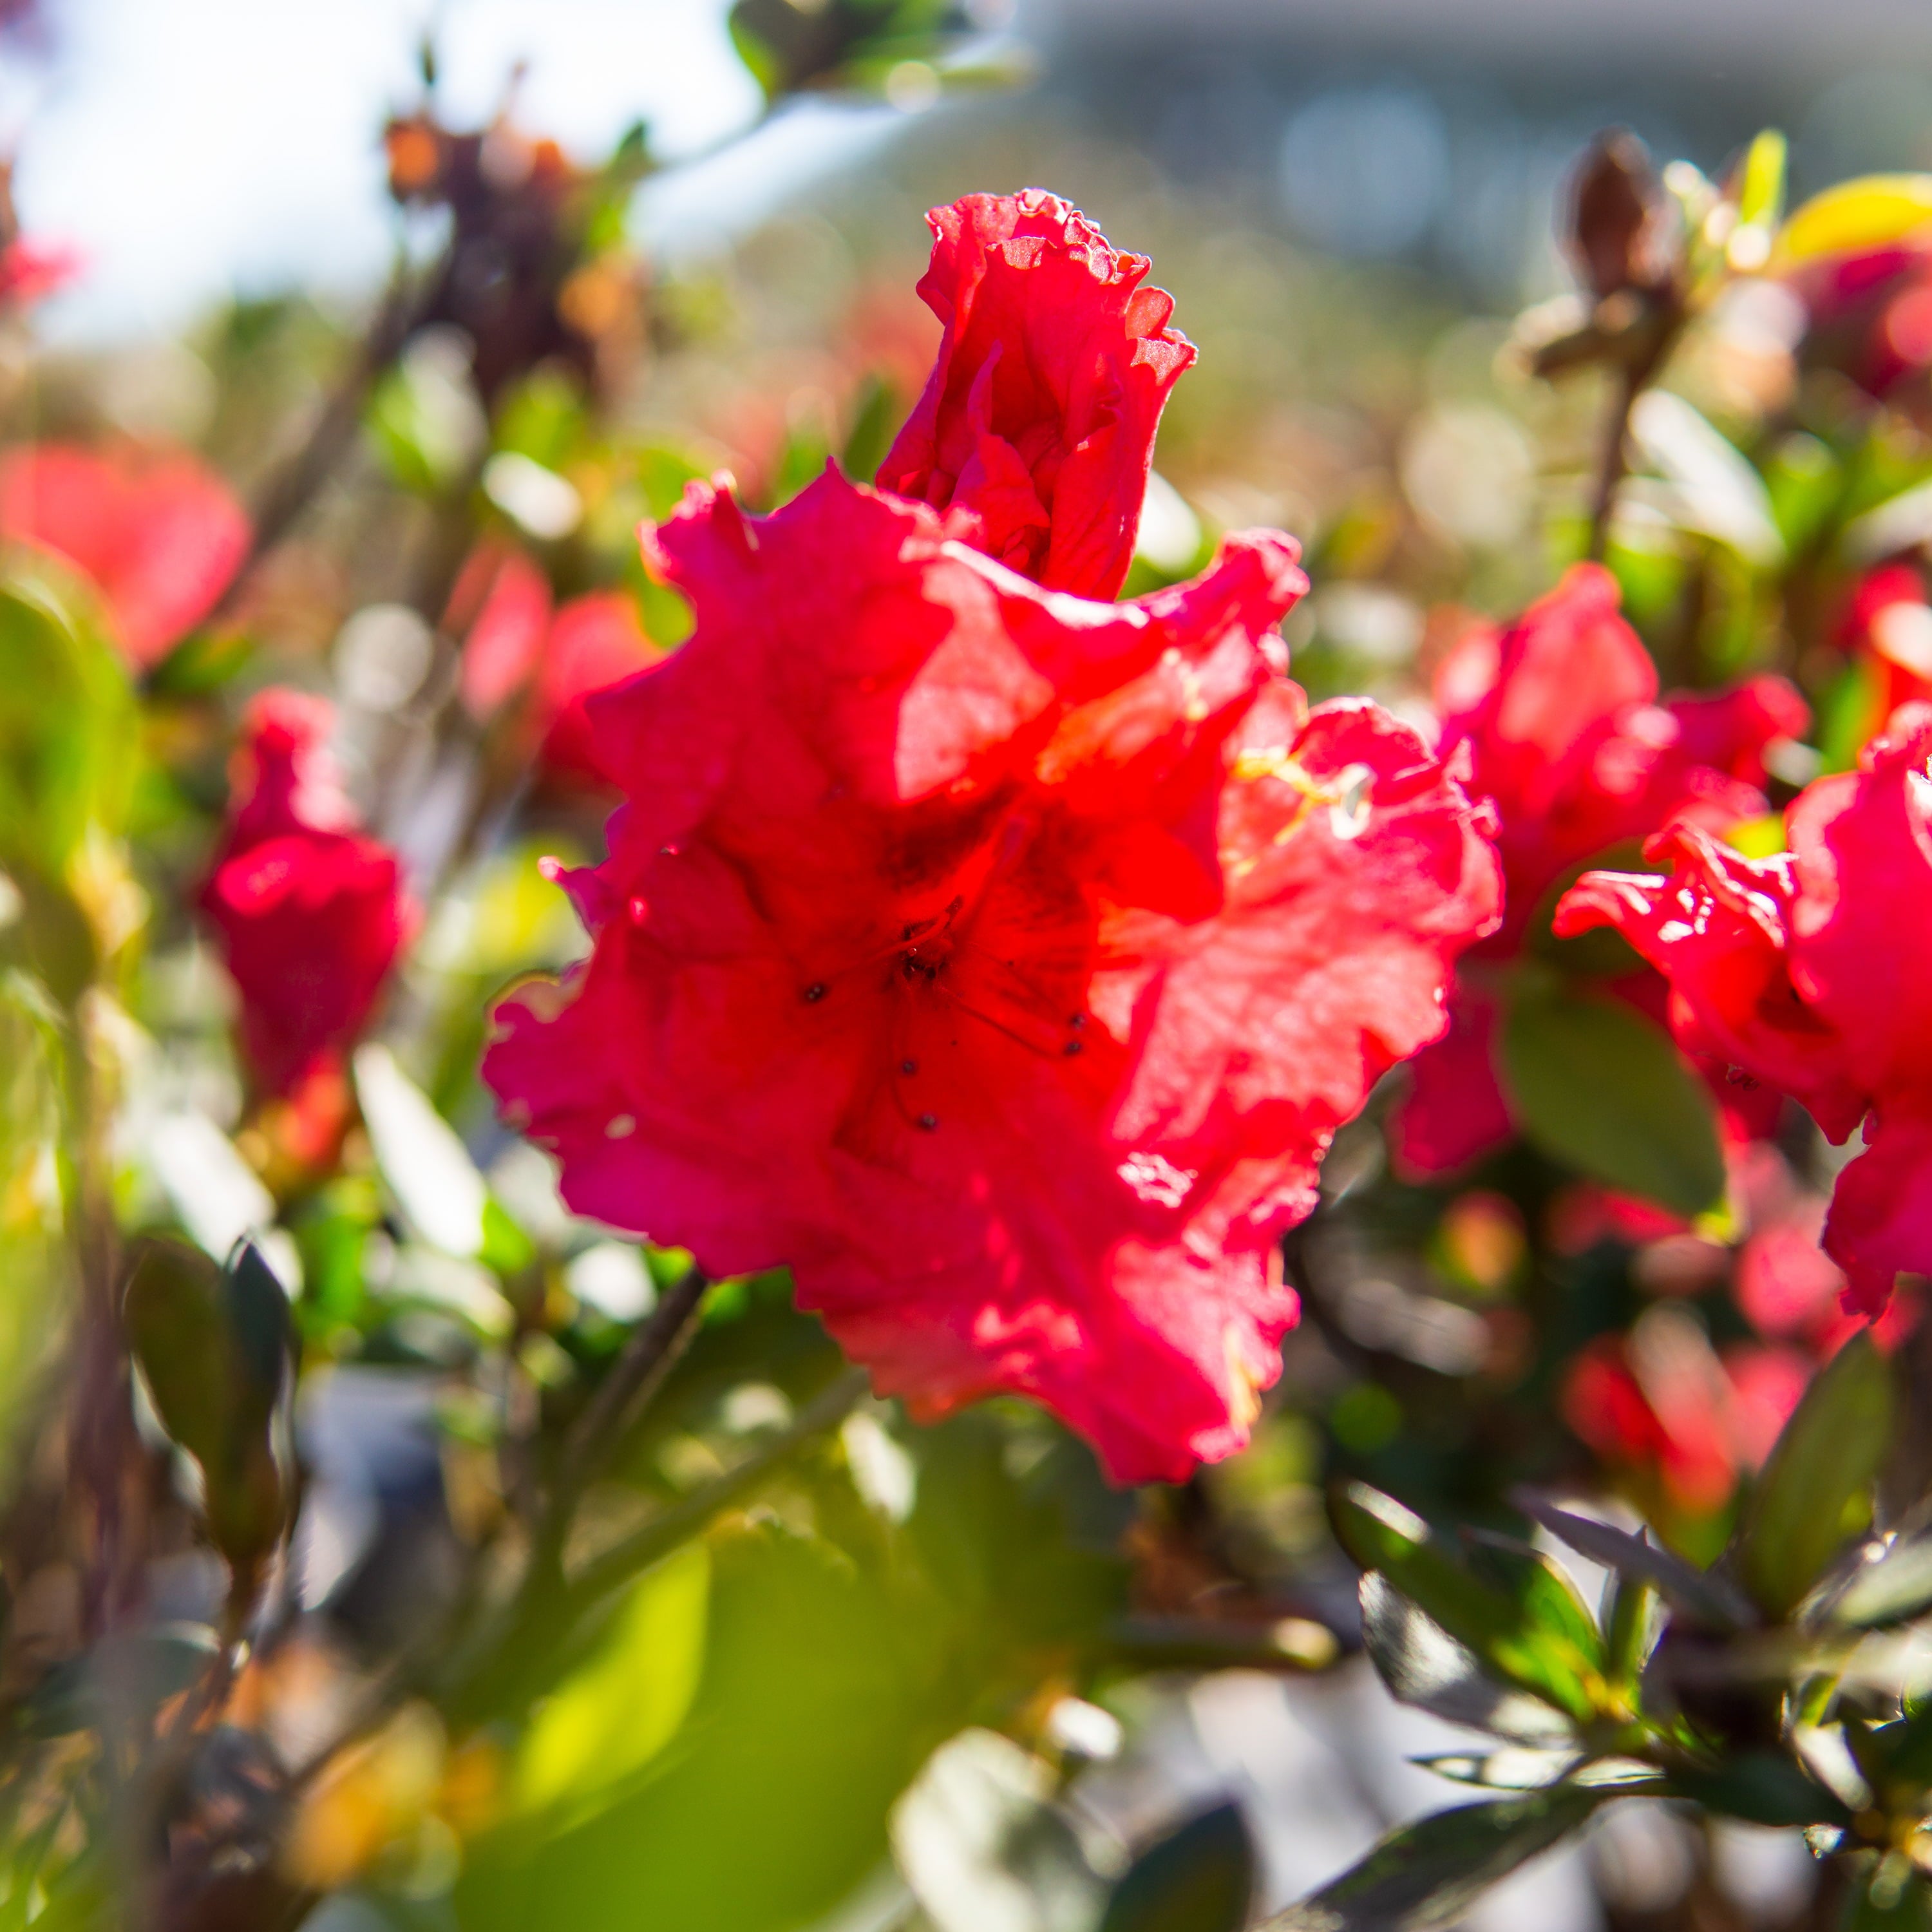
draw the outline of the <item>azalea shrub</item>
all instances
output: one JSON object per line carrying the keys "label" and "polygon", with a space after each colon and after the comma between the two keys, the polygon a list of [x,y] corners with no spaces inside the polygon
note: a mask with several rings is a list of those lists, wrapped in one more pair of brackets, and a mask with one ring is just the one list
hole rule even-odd
{"label": "azalea shrub", "polygon": [[[1244,518],[1210,410],[1158,440],[1198,356],[1151,265],[1044,188],[966,193],[932,210],[924,278],[871,269],[802,413],[702,376],[734,350],[700,273],[646,262],[625,211],[658,160],[640,131],[592,167],[518,124],[447,126],[430,98],[383,136],[401,242],[388,289],[351,322],[297,301],[237,306],[196,338],[218,398],[196,448],[134,432],[34,338],[35,304],[86,266],[0,210],[0,777],[1,1920],[19,1925],[914,1927],[934,1932],[1424,1932],[1458,1922],[1517,1868],[1647,1804],[1703,1846],[1703,1874],[1654,1924],[1726,1924],[1708,1861],[1740,1825],[1802,1834],[1814,1878],[1775,1902],[1780,1924],[1922,1926],[1932,1913],[1932,1010],[1916,936],[1932,919],[1932,179],[1852,181],[1785,213],[1783,142],[1767,133],[1714,178],[1613,132],[1578,157],[1556,218],[1575,289],[1498,331],[1462,443],[1417,428],[1397,481],[1336,472],[1298,529]],[[1160,1761],[1160,1698],[1215,1672],[1363,1682],[1448,1724],[1439,1799],[1298,1901],[1274,1893],[1238,1808],[1136,1813],[1104,1780]],[[740,4],[734,32],[770,101],[966,75],[953,9]],[[1475,435],[1527,440],[1547,439],[1523,518],[1466,516]]]}

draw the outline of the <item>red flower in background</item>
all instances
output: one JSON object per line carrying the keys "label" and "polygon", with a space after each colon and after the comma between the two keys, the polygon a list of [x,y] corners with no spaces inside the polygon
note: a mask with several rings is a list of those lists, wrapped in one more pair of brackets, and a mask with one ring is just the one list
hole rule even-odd
{"label": "red flower in background", "polygon": [[658,662],[665,653],[645,632],[632,598],[621,591],[592,592],[553,609],[548,580],[536,566],[518,550],[478,553],[452,600],[453,609],[481,601],[464,643],[459,687],[465,706],[480,722],[520,695],[525,698],[524,728],[538,763],[554,775],[601,785],[612,782],[597,764],[586,710],[587,698]]}
{"label": "red flower in background", "polygon": [[1896,734],[1867,747],[1858,771],[1818,780],[1787,811],[1788,854],[1748,860],[1693,828],[1675,828],[1650,842],[1646,856],[1671,864],[1669,878],[1604,872],[1586,874],[1558,908],[1558,932],[1613,926],[1671,982],[1671,1024],[1681,1046],[1724,1060],[1804,1104],[1830,1139],[1841,1143],[1863,1119],[1866,1148],[1838,1176],[1823,1247],[1848,1277],[1851,1304],[1874,1316],[1886,1306],[1898,1271],[1932,1272],[1932,994],[1923,968],[1932,929],[1932,708],[1908,706],[1894,720]]}
{"label": "red flower in background", "polygon": [[1858,583],[1838,633],[1839,639],[1865,670],[1873,685],[1870,706],[1859,736],[1862,741],[1882,731],[1894,712],[1907,703],[1932,701],[1932,605],[1928,603],[1924,580],[1916,565],[1901,562],[1886,564],[1870,572]]}
{"label": "red flower in background", "polygon": [[199,904],[220,937],[225,963],[241,996],[241,1045],[261,1088],[269,1096],[286,1096],[311,1077],[333,1070],[364,1024],[397,956],[416,925],[416,910],[402,887],[395,854],[361,832],[324,748],[332,716],[326,701],[285,689],[264,692],[250,706],[236,761],[229,821]]}
{"label": "red flower in background", "polygon": [[800,1296],[888,1390],[929,1416],[998,1389],[1037,1398],[1092,1439],[1120,1480],[1173,1478],[1243,1443],[1297,1306],[1279,1279],[1278,1234],[1312,1206],[1319,1159],[1384,1070],[1440,1030],[1448,962],[1495,918],[1496,866],[1460,790],[1413,734],[1366,702],[1306,708],[1268,629],[1306,586],[1289,540],[1268,532],[1232,538],[1201,580],[1120,607],[1049,596],[951,542],[939,515],[830,476],[757,524],[704,486],[647,542],[654,566],[693,598],[697,632],[673,657],[590,705],[602,763],[626,784],[607,864],[567,880],[596,944],[586,966],[506,1001],[484,1072],[510,1115],[561,1156],[565,1196],[578,1210],[688,1248],[715,1274],[790,1265]]}
{"label": "red flower in background", "polygon": [[65,285],[79,272],[82,260],[77,251],[62,245],[38,243],[22,236],[0,247],[0,309],[28,307]]}
{"label": "red flower in background", "polygon": [[970,196],[927,217],[936,239],[929,268],[918,289],[945,331],[937,361],[921,398],[878,472],[880,486],[941,508],[954,508],[976,547],[1046,586],[1104,599],[1117,595],[1130,567],[1160,417],[1172,386],[1195,358],[1193,346],[1167,326],[1174,305],[1164,291],[1142,286],[1150,265],[1144,256],[1116,252],[1084,217],[1060,198],[1031,188],[1012,196]]}
{"label": "red flower in background", "polygon": [[1801,357],[1806,366],[1838,369],[1873,398],[1882,399],[1932,364],[1932,248],[1922,233],[1893,242],[1819,256],[1788,272],[1787,282],[1805,305],[1809,325]]}
{"label": "red flower in background", "polygon": [[[1445,758],[1468,760],[1471,792],[1493,802],[1508,892],[1502,928],[1469,955],[1471,961],[1498,965],[1519,956],[1549,891],[1578,863],[1676,818],[1721,830],[1764,812],[1762,754],[1770,741],[1802,731],[1809,719],[1802,698],[1783,680],[1761,676],[1715,695],[1681,694],[1658,704],[1655,667],[1637,635],[1619,615],[1616,582],[1599,566],[1580,565],[1507,630],[1478,629],[1463,639],[1439,668],[1435,687]],[[1392,1120],[1394,1151],[1406,1170],[1421,1175],[1448,1172],[1504,1142],[1511,1131],[1510,1107],[1496,1072],[1501,1001],[1466,973],[1460,978],[1450,1034],[1417,1058],[1411,1092]],[[1613,987],[1642,1007],[1643,987]]]}
{"label": "red flower in background", "polygon": [[153,665],[212,610],[247,556],[251,540],[248,518],[223,481],[196,458],[182,452],[147,452],[126,447],[104,453],[57,443],[18,448],[0,460],[0,536],[40,546],[63,557],[92,580],[101,595],[122,653],[137,670]]}

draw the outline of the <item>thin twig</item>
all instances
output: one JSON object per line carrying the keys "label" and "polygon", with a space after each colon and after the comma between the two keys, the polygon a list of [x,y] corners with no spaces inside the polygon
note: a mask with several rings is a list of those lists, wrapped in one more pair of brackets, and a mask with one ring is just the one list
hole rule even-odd
{"label": "thin twig", "polygon": [[694,1334],[710,1277],[694,1264],[680,1282],[663,1296],[647,1318],[636,1328],[566,1443],[559,1472],[558,1493],[573,1498],[604,1452],[631,1432]]}
{"label": "thin twig", "polygon": [[865,1369],[849,1369],[800,1411],[791,1424],[753,1455],[697,1492],[665,1510],[580,1570],[566,1586],[566,1599],[574,1616],[592,1608],[599,1599],[661,1558],[762,1484],[802,1445],[841,1423],[867,1391],[870,1380]]}

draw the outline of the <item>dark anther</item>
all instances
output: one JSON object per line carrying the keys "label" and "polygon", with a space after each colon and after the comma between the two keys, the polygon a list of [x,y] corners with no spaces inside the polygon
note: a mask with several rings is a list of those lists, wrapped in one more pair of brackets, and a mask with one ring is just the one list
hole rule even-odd
{"label": "dark anther", "polygon": [[902,1060],[900,1070],[902,1074],[908,1076],[914,1076],[917,1071],[917,1062],[909,1058]]}
{"label": "dark anther", "polygon": [[935,1130],[938,1124],[936,1114],[929,1112],[922,1114],[918,1117],[917,1125],[921,1130],[929,1132]]}
{"label": "dark anther", "polygon": [[1067,1041],[1064,1048],[1064,1057],[1072,1057],[1078,1055],[1083,1050],[1083,1043],[1078,1038]]}
{"label": "dark anther", "polygon": [[824,982],[814,982],[803,989],[802,998],[806,1003],[813,1004],[822,1000],[828,990]]}
{"label": "dark anther", "polygon": [[1070,1027],[1076,1030],[1083,1029],[1086,1024],[1086,1016],[1084,1013],[1077,1012],[1070,1016],[1068,1023]]}

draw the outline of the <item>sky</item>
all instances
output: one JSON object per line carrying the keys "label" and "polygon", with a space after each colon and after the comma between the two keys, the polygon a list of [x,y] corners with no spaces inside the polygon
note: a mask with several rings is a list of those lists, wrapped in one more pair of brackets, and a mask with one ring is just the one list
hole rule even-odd
{"label": "sky", "polygon": [[[18,149],[17,196],[28,232],[80,249],[87,267],[78,284],[41,311],[44,334],[75,343],[135,338],[172,328],[230,289],[260,293],[293,284],[348,294],[375,283],[386,268],[392,234],[376,134],[386,113],[416,99],[416,46],[432,14],[436,20],[446,116],[459,124],[488,116],[518,59],[528,60],[518,118],[585,159],[596,157],[636,118],[647,118],[660,151],[675,156],[704,148],[754,118],[758,93],[731,50],[722,20],[727,0],[61,0],[52,58],[36,65],[0,52],[0,150]],[[754,157],[738,154],[652,190],[647,220],[674,244],[728,215],[757,182],[798,182],[802,170],[835,160],[878,124],[877,112],[818,110],[762,132]]]}

